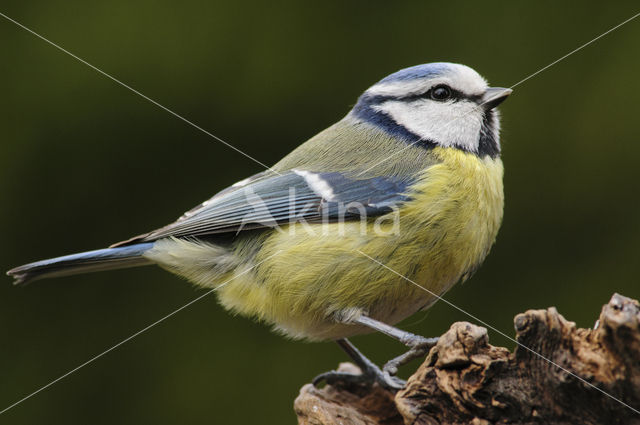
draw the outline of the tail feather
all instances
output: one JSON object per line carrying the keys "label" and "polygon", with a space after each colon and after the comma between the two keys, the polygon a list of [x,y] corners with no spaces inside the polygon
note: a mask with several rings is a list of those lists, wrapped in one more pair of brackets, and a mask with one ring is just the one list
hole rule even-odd
{"label": "tail feather", "polygon": [[90,272],[125,268],[153,264],[153,262],[143,257],[144,253],[153,247],[154,243],[142,243],[134,245],[90,251],[44,260],[20,266],[7,272],[7,275],[14,277],[14,285],[24,284],[28,282],[45,278],[73,275]]}

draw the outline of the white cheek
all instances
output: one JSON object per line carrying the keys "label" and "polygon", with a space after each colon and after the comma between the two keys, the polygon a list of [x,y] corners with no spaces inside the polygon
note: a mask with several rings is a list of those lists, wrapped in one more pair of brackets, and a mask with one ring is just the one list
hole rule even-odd
{"label": "white cheek", "polygon": [[470,151],[477,152],[483,113],[475,103],[464,101],[445,103],[428,100],[420,100],[413,102],[389,101],[374,107],[375,109],[385,113],[398,124],[404,127],[424,140],[431,140],[444,147],[457,146],[462,147]]}

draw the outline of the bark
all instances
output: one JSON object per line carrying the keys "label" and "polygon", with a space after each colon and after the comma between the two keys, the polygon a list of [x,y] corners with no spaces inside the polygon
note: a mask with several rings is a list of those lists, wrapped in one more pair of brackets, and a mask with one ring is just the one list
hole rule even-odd
{"label": "bark", "polygon": [[[454,323],[430,352],[424,362],[409,379],[405,388],[396,394],[378,387],[333,387],[315,388],[309,384],[302,388],[294,406],[300,424],[483,424],[640,424],[640,306],[638,301],[615,294],[603,308],[594,329],[583,329],[566,320],[552,307],[546,310],[530,310],[516,316],[514,322],[518,344],[514,352],[488,344],[487,329],[465,322]],[[351,364],[341,364],[342,370],[356,368]]]}

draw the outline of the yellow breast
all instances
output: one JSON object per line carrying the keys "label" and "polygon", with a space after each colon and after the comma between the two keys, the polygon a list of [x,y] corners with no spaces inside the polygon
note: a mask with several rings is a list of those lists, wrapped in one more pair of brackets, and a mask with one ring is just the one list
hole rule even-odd
{"label": "yellow breast", "polygon": [[[446,276],[429,276],[429,270],[421,271],[434,281],[431,285],[442,293],[458,280],[465,280],[470,276],[485,258],[494,242],[502,220],[504,200],[503,189],[503,165],[499,158],[479,158],[475,155],[452,149],[435,148],[434,152],[443,162],[426,170],[417,184],[412,187],[414,200],[403,208],[403,223],[409,234],[414,234],[417,243],[406,242],[412,247],[419,245],[425,248],[424,264],[429,268],[446,271]],[[435,285],[436,280],[441,285]]]}

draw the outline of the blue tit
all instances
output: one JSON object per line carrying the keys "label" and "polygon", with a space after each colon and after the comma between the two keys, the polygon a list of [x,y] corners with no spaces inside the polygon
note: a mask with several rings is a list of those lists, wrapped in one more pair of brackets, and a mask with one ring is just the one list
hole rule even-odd
{"label": "blue tit", "polygon": [[[44,278],[129,267],[156,264],[202,287],[215,288],[221,304],[228,310],[266,322],[286,336],[314,341],[335,340],[363,370],[358,376],[335,371],[322,374],[315,380],[377,382],[391,389],[403,386],[395,375],[398,366],[428,350],[436,341],[406,332],[391,326],[433,303],[457,282],[468,279],[484,260],[496,238],[503,214],[503,166],[500,157],[498,106],[512,90],[492,87],[472,68],[454,63],[432,63],[406,68],[384,78],[365,91],[344,118],[307,141],[269,169],[248,178],[216,194],[169,225],[103,249],[34,262],[8,271],[18,284]],[[411,350],[379,368],[368,360],[345,338],[377,330],[404,342]]]}

